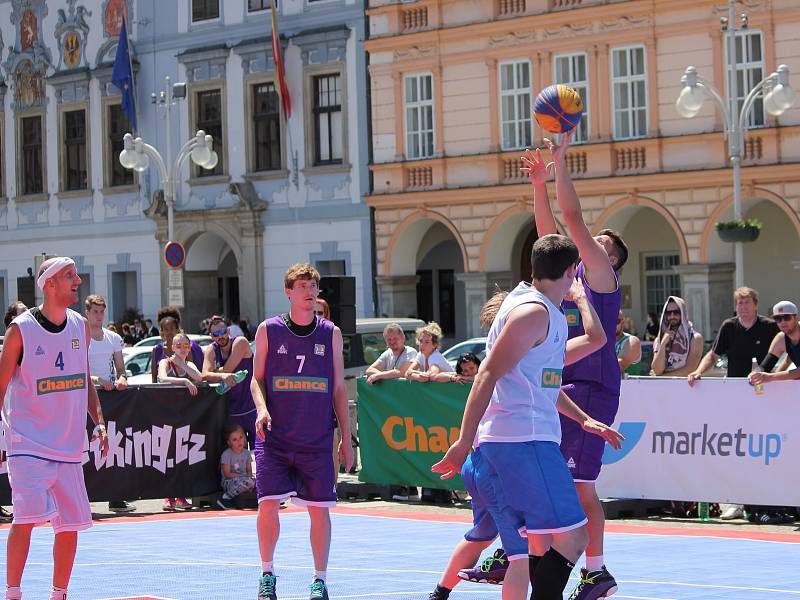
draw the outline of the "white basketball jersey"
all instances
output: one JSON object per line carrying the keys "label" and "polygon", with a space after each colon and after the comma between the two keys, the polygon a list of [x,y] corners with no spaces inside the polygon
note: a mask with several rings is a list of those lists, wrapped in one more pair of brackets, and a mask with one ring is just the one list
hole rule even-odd
{"label": "white basketball jersey", "polygon": [[8,456],[25,455],[63,462],[81,462],[87,436],[86,432],[89,376],[84,319],[77,313],[67,308],[66,328],[61,333],[50,333],[40,325],[29,310],[12,321],[18,326],[23,342],[23,359],[13,374],[3,409],[3,419],[7,427]]}
{"label": "white basketball jersey", "polygon": [[487,359],[511,311],[524,303],[537,303],[543,305],[549,312],[549,326],[547,336],[543,342],[531,348],[515,366],[497,381],[490,403],[478,427],[476,445],[485,442],[507,442],[552,441],[560,444],[561,434],[559,415],[556,408],[565,356],[568,330],[565,316],[548,298],[527,283],[521,282],[504,300],[487,336]]}

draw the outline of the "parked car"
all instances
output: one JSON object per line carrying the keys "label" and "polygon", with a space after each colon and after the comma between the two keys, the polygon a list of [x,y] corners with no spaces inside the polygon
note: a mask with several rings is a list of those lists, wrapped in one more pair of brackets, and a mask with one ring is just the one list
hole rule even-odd
{"label": "parked car", "polygon": [[486,350],[486,337],[476,337],[468,339],[449,348],[442,353],[454,369],[458,358],[462,353],[469,352],[474,353],[481,361],[485,358]]}
{"label": "parked car", "polygon": [[148,346],[138,347],[127,348],[123,350],[123,358],[129,385],[135,385],[148,384],[152,383],[151,375],[152,369],[151,359],[152,357],[152,347]]}

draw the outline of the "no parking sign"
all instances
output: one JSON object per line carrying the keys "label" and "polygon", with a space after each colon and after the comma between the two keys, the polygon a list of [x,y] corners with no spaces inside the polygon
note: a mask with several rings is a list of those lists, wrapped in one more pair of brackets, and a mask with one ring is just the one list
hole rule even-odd
{"label": "no parking sign", "polygon": [[176,269],[181,267],[185,260],[186,255],[185,250],[182,244],[174,241],[170,241],[165,245],[164,256],[165,260],[170,267]]}

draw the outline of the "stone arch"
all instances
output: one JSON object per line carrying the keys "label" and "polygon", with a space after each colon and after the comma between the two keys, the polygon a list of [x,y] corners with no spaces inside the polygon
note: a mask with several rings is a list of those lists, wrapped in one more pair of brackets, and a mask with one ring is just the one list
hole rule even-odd
{"label": "stone arch", "polygon": [[[800,219],[789,203],[781,196],[767,189],[754,187],[747,190],[747,198],[742,201],[743,212],[748,208],[748,204],[753,204],[760,200],[767,200],[775,205],[786,214],[799,239],[800,237]],[[721,200],[709,216],[701,236],[699,257],[701,263],[709,263],[709,249],[716,224],[725,212],[731,208],[734,202],[734,195],[730,194]]]}
{"label": "stone arch", "polygon": [[659,214],[671,228],[678,242],[679,246],[682,264],[689,264],[688,246],[683,232],[677,220],[663,205],[648,197],[637,195],[628,195],[615,202],[603,211],[597,219],[591,229],[594,234],[605,228],[611,228],[621,231],[633,215],[641,208],[650,208]]}
{"label": "stone arch", "polygon": [[433,223],[438,222],[447,228],[457,243],[460,250],[465,272],[469,272],[469,259],[465,244],[459,231],[450,219],[440,213],[426,209],[409,214],[395,229],[387,245],[384,264],[384,275],[407,275],[415,273],[416,269],[417,250],[425,234]]}
{"label": "stone arch", "polygon": [[[489,271],[502,271],[509,270],[510,258],[516,238],[527,222],[533,220],[531,207],[522,202],[517,202],[516,204],[506,209],[495,217],[485,234],[480,248],[478,270],[482,272]],[[502,256],[508,257],[506,261],[502,261]]]}
{"label": "stone arch", "polygon": [[242,248],[237,238],[236,232],[230,231],[221,224],[212,222],[207,222],[203,224],[189,222],[176,225],[176,239],[181,240],[186,249],[187,256],[189,255],[192,245],[204,234],[209,233],[214,234],[227,244],[234,254],[238,265],[242,265]]}

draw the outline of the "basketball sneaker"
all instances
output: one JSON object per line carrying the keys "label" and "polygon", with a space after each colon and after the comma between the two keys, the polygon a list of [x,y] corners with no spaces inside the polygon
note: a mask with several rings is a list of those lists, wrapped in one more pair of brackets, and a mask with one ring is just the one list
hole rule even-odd
{"label": "basketball sneaker", "polygon": [[175,510],[190,510],[194,507],[184,498],[175,498],[174,504]]}
{"label": "basketball sneaker", "polygon": [[329,600],[329,598],[326,585],[324,581],[320,579],[314,579],[311,585],[311,592],[308,600]]}
{"label": "basketball sneaker", "polygon": [[175,499],[173,498],[166,498],[163,503],[163,510],[166,511],[174,511],[175,509]]}
{"label": "basketball sneaker", "polygon": [[498,548],[493,555],[485,559],[479,566],[468,569],[463,569],[458,572],[458,577],[464,580],[479,583],[502,584],[508,567],[508,560],[504,550],[502,548]]}
{"label": "basketball sneaker", "polygon": [[614,594],[618,589],[616,581],[608,571],[604,565],[600,570],[589,572],[585,569],[581,569],[579,582],[570,595],[568,600],[594,600],[608,597]]}
{"label": "basketball sneaker", "polygon": [[258,600],[277,600],[276,589],[276,581],[277,577],[270,572],[268,573],[262,573],[259,582]]}

